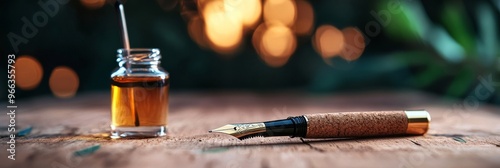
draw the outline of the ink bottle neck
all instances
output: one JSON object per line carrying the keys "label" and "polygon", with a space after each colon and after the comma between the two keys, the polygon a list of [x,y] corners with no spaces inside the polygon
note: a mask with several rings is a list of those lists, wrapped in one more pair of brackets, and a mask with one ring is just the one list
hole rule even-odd
{"label": "ink bottle neck", "polygon": [[155,48],[135,48],[131,49],[117,49],[117,56],[118,68],[112,76],[168,76],[168,74],[162,69],[160,65],[160,61],[161,57],[160,50]]}

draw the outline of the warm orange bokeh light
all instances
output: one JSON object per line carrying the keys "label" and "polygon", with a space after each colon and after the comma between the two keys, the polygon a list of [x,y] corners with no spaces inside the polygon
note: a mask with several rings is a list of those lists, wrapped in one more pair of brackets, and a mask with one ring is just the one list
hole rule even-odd
{"label": "warm orange bokeh light", "polygon": [[198,9],[204,9],[207,4],[212,1],[215,1],[213,0],[198,0],[196,1]]}
{"label": "warm orange bokeh light", "polygon": [[50,76],[49,82],[49,86],[52,92],[56,97],[63,98],[68,98],[72,97],[76,94],[79,84],[79,78],[78,76],[71,68],[63,66],[60,66],[55,68],[52,72]]}
{"label": "warm orange bokeh light", "polygon": [[264,33],[265,33],[267,29],[267,26],[264,22],[257,27],[253,33],[252,38],[252,43],[255,49],[258,53],[259,55],[263,55],[261,47],[262,41],[262,37]]}
{"label": "warm orange bokeh light", "polygon": [[330,58],[340,54],[342,51],[344,47],[344,37],[341,31],[335,27],[330,25],[323,25],[319,27],[318,28],[313,38],[313,45],[317,52],[324,58]]}
{"label": "warm orange bokeh light", "polygon": [[256,50],[257,50],[259,54],[266,64],[274,67],[278,67],[283,66],[294,52],[296,48],[296,39],[292,31],[286,26],[282,24],[263,24],[257,28],[254,34],[252,41]]}
{"label": "warm orange bokeh light", "polygon": [[271,26],[263,35],[262,40],[262,44],[263,48],[270,56],[279,57],[286,57],[291,55],[295,49],[296,45],[296,41],[294,36],[290,29],[284,26],[280,26],[274,25],[276,26]]}
{"label": "warm orange bokeh light", "polygon": [[96,9],[100,8],[105,5],[106,0],[80,0],[81,4],[90,9]]}
{"label": "warm orange bokeh light", "polygon": [[156,0],[158,4],[162,9],[166,11],[170,11],[176,7],[180,0]]}
{"label": "warm orange bokeh light", "polygon": [[204,31],[204,21],[199,16],[195,16],[190,19],[188,25],[188,33],[191,38],[201,47],[204,48],[208,48],[207,40]]}
{"label": "warm orange bokeh light", "polygon": [[37,87],[39,84],[43,76],[43,69],[41,65],[36,59],[31,56],[26,55],[22,55],[17,58],[15,64],[13,65],[17,68],[15,68],[15,78],[16,86],[23,90],[31,90]]}
{"label": "warm orange bokeh light", "polygon": [[238,46],[241,41],[243,32],[243,26],[240,18],[234,17],[234,13],[226,11],[224,6],[224,2],[220,0],[215,0],[207,3],[203,10],[203,17],[205,21],[205,31],[207,39],[209,40],[212,48],[216,51],[223,53],[231,52],[235,50]]}
{"label": "warm orange bokeh light", "polygon": [[362,54],[365,48],[365,40],[363,34],[359,29],[352,27],[347,27],[349,28],[344,28],[342,31],[344,38],[344,43],[345,43],[342,51],[340,55],[342,58],[348,61],[352,61],[358,59]]}
{"label": "warm orange bokeh light", "polygon": [[262,8],[261,1],[259,0],[224,0],[224,9],[230,13],[231,13],[235,16],[233,17],[238,17],[242,21],[243,25],[247,27],[251,27],[256,24],[260,17],[262,12]]}
{"label": "warm orange bokeh light", "polygon": [[264,16],[264,20],[269,23],[272,22],[279,22],[287,26],[292,26],[295,22],[297,15],[297,8],[295,2],[296,1],[288,0],[266,0],[264,4],[264,8],[263,12]]}
{"label": "warm orange bokeh light", "polygon": [[308,35],[312,32],[314,23],[314,12],[313,8],[310,3],[304,0],[298,0],[296,1],[297,11],[297,16],[296,21],[293,27],[295,33],[299,35]]}

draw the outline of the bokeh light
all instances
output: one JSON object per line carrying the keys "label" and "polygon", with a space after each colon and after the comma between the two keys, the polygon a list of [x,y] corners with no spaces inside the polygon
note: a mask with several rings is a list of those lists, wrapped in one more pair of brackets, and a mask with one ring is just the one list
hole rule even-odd
{"label": "bokeh light", "polygon": [[204,9],[206,5],[210,2],[214,1],[218,1],[216,0],[198,0],[196,1],[198,9]]}
{"label": "bokeh light", "polygon": [[49,80],[49,86],[52,92],[56,97],[63,98],[68,98],[73,97],[76,93],[79,86],[79,78],[78,76],[71,68],[63,66],[59,66],[54,69],[51,74]]}
{"label": "bokeh light", "polygon": [[216,51],[220,53],[229,53],[233,52],[237,48],[241,41],[243,32],[243,28],[241,20],[238,18],[234,17],[234,11],[227,11],[224,6],[224,2],[220,0],[214,0],[209,2],[205,5],[202,13],[205,23],[205,31],[207,38],[210,42],[210,46]]}
{"label": "bokeh light", "polygon": [[293,27],[294,32],[298,35],[308,35],[312,32],[314,23],[314,12],[313,8],[310,3],[304,0],[298,0],[296,1],[297,11],[297,17],[295,23]]}
{"label": "bokeh light", "polygon": [[15,64],[13,65],[17,68],[15,68],[15,82],[17,87],[23,90],[31,90],[35,88],[39,85],[41,80],[43,76],[43,69],[41,65],[34,57],[26,55],[22,55],[17,58]]}
{"label": "bokeh light", "polygon": [[188,33],[191,38],[201,47],[204,48],[208,48],[207,40],[204,31],[204,21],[199,16],[195,16],[191,18],[188,23]]}
{"label": "bokeh light", "polygon": [[263,34],[264,34],[267,29],[267,24],[263,23],[257,27],[253,33],[252,38],[252,43],[255,49],[259,55],[263,55],[261,47]]}
{"label": "bokeh light", "polygon": [[262,44],[264,49],[270,56],[279,57],[286,57],[291,55],[295,49],[295,38],[292,32],[287,27],[283,26],[272,25],[269,29],[267,29],[262,38]]}
{"label": "bokeh light", "polygon": [[339,55],[342,51],[344,47],[344,38],[343,34],[340,30],[333,26],[329,25],[323,25],[319,27],[318,27],[312,40],[313,40],[313,45],[317,52],[324,58],[330,58]]}
{"label": "bokeh light", "polygon": [[340,55],[342,58],[348,61],[352,61],[358,59],[362,54],[365,48],[365,40],[362,32],[358,29],[354,27],[347,27],[342,30],[342,31],[344,38],[344,43],[345,43],[342,51]]}
{"label": "bokeh light", "polygon": [[272,24],[263,24],[258,27],[255,32],[253,37],[252,42],[255,48],[258,52],[263,61],[270,66],[277,67],[283,66],[294,52],[296,48],[296,38],[291,30],[286,26],[277,22]]}
{"label": "bokeh light", "polygon": [[156,0],[158,4],[163,10],[168,11],[169,11],[175,8],[177,5],[179,1],[180,0]]}
{"label": "bokeh light", "polygon": [[260,0],[224,0],[225,8],[225,10],[237,17],[241,20],[244,26],[248,27],[252,27],[256,24],[260,17],[262,12],[262,5]]}
{"label": "bokeh light", "polygon": [[295,2],[296,1],[288,0],[266,0],[264,4],[264,11],[263,9],[264,20],[269,23],[274,22],[279,22],[287,26],[293,26],[297,16],[297,8]]}
{"label": "bokeh light", "polygon": [[86,7],[90,9],[97,9],[103,7],[106,2],[106,0],[80,0],[81,4]]}

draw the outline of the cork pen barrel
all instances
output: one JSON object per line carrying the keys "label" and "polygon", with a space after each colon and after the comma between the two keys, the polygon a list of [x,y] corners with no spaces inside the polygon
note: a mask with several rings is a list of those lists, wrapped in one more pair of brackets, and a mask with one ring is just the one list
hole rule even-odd
{"label": "cork pen barrel", "polygon": [[419,111],[384,111],[362,112],[329,113],[304,115],[307,121],[307,125],[306,138],[321,138],[344,137],[357,137],[376,136],[399,135],[409,134],[414,135],[418,135],[425,134],[429,128],[430,116],[427,111],[421,110]]}

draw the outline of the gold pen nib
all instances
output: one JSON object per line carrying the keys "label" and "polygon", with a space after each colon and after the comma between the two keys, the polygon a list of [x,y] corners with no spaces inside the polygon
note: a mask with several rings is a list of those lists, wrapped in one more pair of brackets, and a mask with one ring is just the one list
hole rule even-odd
{"label": "gold pen nib", "polygon": [[208,131],[211,133],[223,133],[231,135],[237,138],[242,139],[248,138],[258,134],[266,132],[266,128],[264,123],[240,123],[238,124],[230,124]]}
{"label": "gold pen nib", "polygon": [[209,131],[210,133],[215,132],[221,133],[230,134],[234,133],[236,130],[236,125],[230,124],[226,125],[223,126]]}

